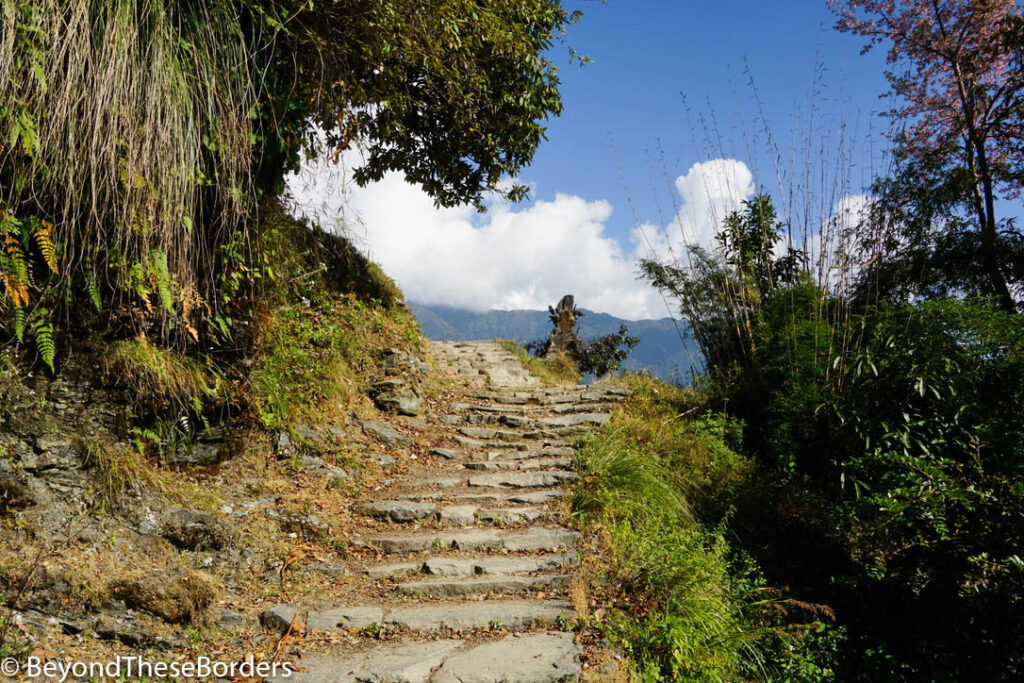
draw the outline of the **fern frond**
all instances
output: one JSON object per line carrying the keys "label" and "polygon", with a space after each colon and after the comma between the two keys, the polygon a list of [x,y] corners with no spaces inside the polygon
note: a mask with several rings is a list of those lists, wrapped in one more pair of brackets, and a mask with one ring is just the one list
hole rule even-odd
{"label": "fern frond", "polygon": [[24,342],[24,333],[26,325],[26,309],[19,307],[14,310],[14,329],[15,335],[19,343]]}
{"label": "fern frond", "polygon": [[37,350],[45,364],[54,372],[55,342],[53,325],[50,319],[48,310],[44,308],[38,308],[32,313],[31,324]]}
{"label": "fern frond", "polygon": [[28,286],[30,281],[27,262],[19,240],[8,233],[5,239],[5,246],[6,258],[4,278],[5,291],[16,307],[27,306],[29,302]]}
{"label": "fern frond", "polygon": [[102,312],[102,301],[99,288],[94,279],[90,279],[87,284],[89,297],[94,306],[98,312]]}
{"label": "fern frond", "polygon": [[44,220],[39,222],[39,227],[35,230],[33,236],[42,255],[48,267],[54,274],[58,273],[56,253],[56,249],[52,239],[54,228],[53,224],[48,221]]}
{"label": "fern frond", "polygon": [[161,303],[168,313],[174,314],[174,298],[172,288],[172,282],[167,263],[167,254],[161,250],[154,249],[150,251],[150,262],[151,272],[155,282],[155,288],[157,292]]}

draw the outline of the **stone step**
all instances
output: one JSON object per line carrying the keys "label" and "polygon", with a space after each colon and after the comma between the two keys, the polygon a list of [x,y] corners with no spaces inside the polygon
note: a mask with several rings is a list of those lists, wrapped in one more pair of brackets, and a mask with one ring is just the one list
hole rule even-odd
{"label": "stone step", "polygon": [[514,392],[490,392],[478,394],[470,397],[477,401],[495,404],[503,404],[513,406],[525,406],[529,405],[540,406],[552,406],[583,402],[583,392],[559,393],[551,393],[543,391],[534,392],[516,391]]}
{"label": "stone step", "polygon": [[561,470],[542,470],[530,472],[499,472],[471,476],[465,482],[470,487],[498,487],[521,488],[538,488],[555,486],[563,482],[574,481],[580,477],[577,473]]}
{"label": "stone step", "polygon": [[[517,442],[524,438],[524,434],[522,432],[489,428],[476,426],[465,426],[458,429],[461,435],[477,441]],[[534,429],[532,422],[527,427]]]}
{"label": "stone step", "polygon": [[554,417],[538,418],[535,422],[547,427],[561,428],[588,425],[601,426],[611,419],[611,413],[570,413]]}
{"label": "stone step", "polygon": [[575,403],[616,402],[621,401],[629,395],[629,390],[621,387],[590,388],[586,387],[573,388],[568,390],[556,387],[536,387],[536,388],[499,391],[484,391],[471,394],[467,397],[475,400],[488,403],[503,403],[509,405],[525,405],[532,404],[544,406],[552,406]]}
{"label": "stone step", "polygon": [[550,409],[550,413],[559,414],[585,413],[590,412],[597,413],[608,412],[615,406],[615,402],[601,401],[599,402],[587,402],[568,404],[555,406]]}
{"label": "stone step", "polygon": [[424,479],[419,479],[398,483],[403,488],[411,488],[427,491],[431,489],[457,489],[462,487],[511,488],[537,488],[558,486],[564,482],[577,480],[580,476],[576,473],[558,469],[523,472],[499,472],[465,476],[443,476]]}
{"label": "stone step", "polygon": [[553,600],[490,600],[464,603],[446,603],[396,607],[385,616],[385,626],[402,630],[434,632],[446,630],[460,631],[503,628],[513,630],[524,630],[539,626],[554,626],[561,619],[571,619],[576,615],[569,602]]}
{"label": "stone step", "polygon": [[512,415],[504,413],[495,413],[491,414],[469,414],[462,420],[469,425],[477,427],[483,427],[499,425],[515,429],[531,429],[537,427],[537,423],[532,417],[528,417],[524,415]]}
{"label": "stone step", "polygon": [[558,441],[564,443],[565,437],[576,437],[590,433],[591,429],[585,426],[567,426],[563,427],[548,427],[526,432],[519,434],[519,438],[530,440],[538,440],[546,443],[550,443]]}
{"label": "stone step", "polygon": [[483,453],[472,453],[470,459],[472,461],[490,461],[536,459],[555,457],[566,457],[573,458],[576,454],[576,449],[570,446],[556,446],[531,449],[498,449],[487,451]]}
{"label": "stone step", "polygon": [[571,576],[562,574],[526,577],[508,576],[489,576],[451,579],[451,578],[428,579],[398,584],[395,588],[399,593],[423,597],[467,597],[473,595],[496,594],[520,594],[532,591],[545,590],[545,592],[568,588]]}
{"label": "stone step", "polygon": [[472,557],[461,557],[457,556],[431,558],[425,561],[379,564],[373,565],[363,569],[362,573],[371,578],[405,577],[419,575],[441,577],[452,577],[485,575],[492,576],[532,574],[545,571],[564,571],[578,564],[578,554],[574,552],[523,556],[498,556],[488,555]]}
{"label": "stone step", "polygon": [[383,500],[355,505],[354,510],[359,513],[383,521],[390,521],[402,523],[436,518],[438,509],[436,504],[417,502],[406,500]]}
{"label": "stone step", "polygon": [[485,644],[456,653],[447,659],[430,681],[435,683],[552,683],[577,679],[581,672],[578,648],[571,633],[545,633],[519,637],[511,635],[499,641]]}
{"label": "stone step", "polygon": [[513,551],[529,551],[540,550],[555,551],[575,547],[581,538],[578,532],[560,528],[533,527],[523,531],[508,531],[497,529],[474,529],[450,532],[427,530],[412,533],[379,535],[371,537],[365,543],[353,538],[353,545],[373,546],[384,553],[403,554],[434,550],[440,553],[447,550],[468,551],[502,550]]}
{"label": "stone step", "polygon": [[474,505],[448,505],[440,507],[437,511],[437,521],[443,524],[450,524],[454,526],[464,526],[470,524],[495,524],[501,526],[515,526],[543,520],[551,516],[551,511],[538,508],[524,507],[502,508],[480,508]]}
{"label": "stone step", "polygon": [[452,404],[452,410],[474,411],[473,412],[522,417],[526,416],[533,412],[534,408],[521,405],[509,404],[485,403],[483,404]]}
{"label": "stone step", "polygon": [[403,500],[386,500],[356,505],[355,511],[380,521],[389,521],[399,523],[406,523],[424,521],[435,521],[446,524],[463,525],[482,523],[505,525],[515,525],[536,521],[550,514],[547,510],[534,507],[513,507],[483,508],[472,504],[449,505]]}
{"label": "stone step", "polygon": [[479,509],[475,511],[475,519],[477,523],[487,523],[502,526],[515,526],[539,521],[551,517],[551,512],[545,509],[529,507],[513,507],[509,508],[495,508]]}
{"label": "stone step", "polygon": [[305,656],[301,661],[301,671],[265,679],[269,683],[352,683],[374,681],[413,683],[551,683],[577,679],[581,671],[578,661],[579,651],[570,633],[537,633],[524,635],[506,636],[503,640],[474,644],[458,639],[450,639],[413,642],[378,643],[371,649],[360,652]]}
{"label": "stone step", "polygon": [[[446,630],[460,631],[501,628],[516,630],[553,624],[560,618],[572,618],[575,614],[570,603],[560,600],[542,600],[514,599],[479,601],[405,604],[363,605],[342,606],[309,611],[306,615],[306,625],[309,630],[322,631],[344,630],[348,632],[382,627],[391,630],[435,632]],[[291,617],[299,610],[287,605],[280,605],[264,612],[260,620],[266,628],[284,633],[291,622]]]}
{"label": "stone step", "polygon": [[[557,448],[571,448],[563,439],[552,439],[542,443],[521,441],[501,442],[485,442],[473,440],[474,447],[466,448],[466,452],[475,456],[480,451],[502,453],[513,451],[532,453],[538,453],[545,450]],[[467,437],[452,436],[457,442],[468,441]],[[531,457],[527,455],[522,457]]]}
{"label": "stone step", "polygon": [[566,468],[572,465],[573,458],[566,456],[561,457],[545,457],[530,459],[506,460],[472,461],[463,463],[464,467],[471,470],[495,472],[496,471],[549,469],[550,468]]}
{"label": "stone step", "polygon": [[518,492],[505,488],[482,488],[471,490],[460,488],[432,489],[396,495],[396,499],[421,502],[426,501],[450,501],[461,504],[492,505],[523,503],[534,505],[549,503],[564,497],[568,493],[563,489],[546,489],[524,492]]}

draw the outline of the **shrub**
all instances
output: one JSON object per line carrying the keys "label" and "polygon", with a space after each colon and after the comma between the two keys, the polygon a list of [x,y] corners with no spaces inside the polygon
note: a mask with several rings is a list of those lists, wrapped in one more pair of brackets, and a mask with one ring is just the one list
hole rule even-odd
{"label": "shrub", "polygon": [[639,342],[639,338],[628,336],[628,326],[621,325],[618,332],[594,339],[587,343],[579,342],[574,348],[570,349],[570,353],[581,373],[602,377],[617,370]]}

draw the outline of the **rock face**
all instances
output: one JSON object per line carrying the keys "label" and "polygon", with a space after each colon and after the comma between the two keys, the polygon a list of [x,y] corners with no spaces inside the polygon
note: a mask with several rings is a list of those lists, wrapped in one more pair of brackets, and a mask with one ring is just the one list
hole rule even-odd
{"label": "rock face", "polygon": [[408,353],[391,348],[383,355],[382,364],[387,378],[370,387],[369,394],[378,408],[384,412],[397,415],[416,416],[422,412],[420,387],[428,368],[425,362]]}
{"label": "rock face", "polygon": [[[343,603],[278,605],[262,613],[261,622],[266,630],[283,634],[295,618],[321,646],[318,651],[305,648],[301,672],[286,680],[301,682],[380,681],[415,683],[546,683],[579,679],[579,650],[570,627],[576,614],[568,595],[581,534],[563,526],[562,498],[577,475],[569,470],[576,450],[563,439],[595,428],[610,418],[607,408],[624,394],[606,387],[545,387],[522,368],[517,359],[495,343],[434,343],[433,350],[439,366],[458,386],[451,392],[466,397],[427,416],[444,432],[427,443],[415,442],[389,423],[366,421],[361,427],[385,445],[427,454],[426,461],[391,471],[385,492],[369,490],[349,508],[365,533],[348,540],[357,551],[350,566],[353,581],[361,580],[371,587]],[[396,390],[408,385],[387,379],[383,385]]]}
{"label": "rock face", "polygon": [[189,510],[180,509],[172,511],[165,519],[162,531],[163,536],[177,547],[181,549],[197,551],[220,550],[230,545],[231,535],[225,524],[208,514]]}

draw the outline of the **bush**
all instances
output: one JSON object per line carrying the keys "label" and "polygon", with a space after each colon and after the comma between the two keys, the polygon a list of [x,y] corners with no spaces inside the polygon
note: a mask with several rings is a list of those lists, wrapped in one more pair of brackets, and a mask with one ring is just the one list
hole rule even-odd
{"label": "bush", "polygon": [[[896,644],[926,658],[935,653],[956,653],[948,664],[958,677],[979,675],[1007,676],[1024,668],[1024,631],[1013,616],[1024,606],[1024,567],[1018,542],[1024,532],[1024,428],[1024,326],[1016,316],[987,305],[938,300],[918,306],[885,306],[867,321],[864,348],[848,360],[842,389],[829,405],[844,433],[843,449],[833,455],[841,467],[846,514],[852,522],[850,543],[871,579],[897,587],[918,605],[902,618],[927,624],[916,637]],[[963,624],[976,624],[966,638]]]}
{"label": "bush", "polygon": [[[1024,607],[1024,566],[1019,547],[1024,528],[1024,320],[985,301],[938,299],[912,304],[863,305],[815,283],[806,268],[791,268],[771,253],[779,231],[759,197],[726,220],[715,253],[695,252],[690,268],[644,263],[647,276],[666,293],[677,296],[695,331],[706,361],[706,384],[714,403],[745,423],[744,443],[761,466],[750,500],[762,507],[743,512],[772,543],[749,537],[747,544],[778,581],[805,581],[801,589],[837,605],[840,620],[849,626],[849,646],[842,650],[843,674],[895,680],[1016,678],[1024,673],[1024,627],[1012,616]],[[777,557],[783,544],[817,545],[802,559]],[[818,562],[813,571],[800,563]]]}
{"label": "bush", "polygon": [[540,358],[550,359],[555,364],[563,364],[567,362],[574,366],[574,371],[584,375],[592,375],[600,378],[618,370],[636,345],[640,342],[639,338],[628,336],[628,327],[622,324],[617,332],[593,339],[585,343],[573,333],[565,353],[550,351],[550,340],[537,340],[527,343],[524,347],[528,355],[524,359],[530,355]]}
{"label": "bush", "polygon": [[594,339],[584,345],[581,341],[575,348],[570,349],[570,354],[575,361],[580,372],[586,375],[593,375],[597,377],[602,377],[617,370],[639,342],[639,338],[628,336],[628,327],[622,324],[617,332]]}

